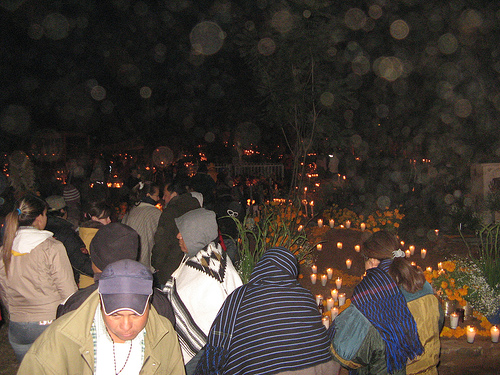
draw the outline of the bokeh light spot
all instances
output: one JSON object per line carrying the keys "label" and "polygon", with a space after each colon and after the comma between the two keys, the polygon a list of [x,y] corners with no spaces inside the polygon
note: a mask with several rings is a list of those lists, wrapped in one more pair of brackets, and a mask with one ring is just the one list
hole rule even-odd
{"label": "bokeh light spot", "polygon": [[364,12],[360,9],[358,8],[350,8],[346,13],[344,17],[344,21],[347,27],[353,30],[359,30],[363,28],[366,22],[366,16]]}
{"label": "bokeh light spot", "polygon": [[458,46],[458,42],[454,35],[450,33],[448,33],[441,36],[438,41],[438,47],[440,51],[444,54],[448,54],[446,55],[452,54],[457,51]]}
{"label": "bokeh light spot", "polygon": [[94,100],[100,101],[105,99],[106,97],[106,90],[104,87],[97,85],[93,87],[90,92],[91,96]]}
{"label": "bokeh light spot", "polygon": [[323,92],[320,97],[320,101],[323,105],[327,107],[331,107],[333,104],[335,99],[333,94],[330,92]]}
{"label": "bokeh light spot", "polygon": [[468,117],[472,112],[472,106],[469,100],[465,99],[460,99],[455,102],[454,110],[455,114],[459,117],[464,118]]}
{"label": "bokeh light spot", "polygon": [[274,53],[276,49],[276,45],[273,39],[272,39],[268,37],[261,39],[258,43],[257,48],[259,52],[260,53],[265,56],[269,56]]}
{"label": "bokeh light spot", "polygon": [[210,21],[203,21],[195,26],[192,30],[190,34],[190,39],[191,45],[194,51],[199,54],[206,55],[212,55],[218,52],[222,48],[224,40],[226,36],[224,32],[217,23]]}
{"label": "bokeh light spot", "polygon": [[140,96],[144,99],[149,99],[152,95],[152,89],[150,88],[151,87],[145,86],[140,89]]}
{"label": "bokeh light spot", "polygon": [[379,5],[375,4],[371,5],[370,5],[368,13],[371,18],[377,20],[375,19],[379,19],[382,16],[383,12],[381,7]]}
{"label": "bokeh light spot", "polygon": [[276,12],[273,16],[271,22],[271,24],[278,32],[282,33],[286,33],[290,31],[293,27],[293,17],[289,11],[285,10],[283,10]]}
{"label": "bokeh light spot", "polygon": [[59,40],[63,39],[67,37],[69,33],[69,23],[66,17],[59,13],[53,13],[46,16],[42,23],[45,30],[45,35],[49,38],[55,40]]}
{"label": "bokeh light spot", "polygon": [[43,36],[44,32],[44,30],[42,26],[38,24],[31,24],[28,30],[28,36],[32,39],[36,40],[40,40]]}
{"label": "bokeh light spot", "polygon": [[391,24],[390,29],[391,36],[396,39],[400,40],[404,39],[408,36],[410,29],[407,23],[403,20],[396,20]]}
{"label": "bokeh light spot", "polygon": [[391,199],[387,196],[380,196],[377,200],[377,202],[376,203],[380,210],[388,210],[390,207]]}

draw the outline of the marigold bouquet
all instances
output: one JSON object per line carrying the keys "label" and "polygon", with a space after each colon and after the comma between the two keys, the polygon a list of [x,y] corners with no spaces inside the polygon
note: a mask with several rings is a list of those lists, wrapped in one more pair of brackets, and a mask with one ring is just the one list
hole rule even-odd
{"label": "marigold bouquet", "polygon": [[436,270],[425,273],[427,281],[431,283],[439,294],[446,297],[451,300],[456,300],[461,306],[465,306],[466,302],[470,303],[474,310],[485,316],[489,316],[496,313],[500,305],[500,295],[497,288],[492,287],[487,281],[481,266],[481,260],[461,259],[447,261],[442,263],[442,270]]}
{"label": "marigold bouquet", "polygon": [[334,219],[338,223],[344,223],[348,220],[350,221],[353,227],[359,227],[360,223],[365,223],[367,230],[371,230],[372,232],[376,232],[380,230],[396,231],[400,226],[405,215],[400,213],[399,209],[389,210],[382,211],[378,210],[366,216],[364,215],[359,215],[352,211],[346,208],[341,209],[336,205],[333,206],[325,210],[323,214],[324,219],[328,222],[330,219]]}

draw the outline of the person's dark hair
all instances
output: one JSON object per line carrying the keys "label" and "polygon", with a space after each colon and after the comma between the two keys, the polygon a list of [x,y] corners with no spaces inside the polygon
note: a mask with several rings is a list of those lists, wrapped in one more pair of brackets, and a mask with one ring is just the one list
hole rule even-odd
{"label": "person's dark hair", "polygon": [[92,201],[87,203],[84,209],[85,214],[87,218],[89,220],[94,216],[100,219],[111,217],[112,211],[112,209],[106,202],[102,201]]}
{"label": "person's dark hair", "polygon": [[422,289],[425,282],[425,277],[422,270],[416,266],[412,266],[410,262],[404,257],[398,257],[394,258],[393,252],[400,248],[398,240],[396,236],[386,231],[378,231],[368,238],[363,244],[361,253],[365,259],[373,258],[378,260],[389,259],[393,259],[389,269],[389,274],[396,283],[410,293],[414,293]]}
{"label": "person's dark hair", "polygon": [[31,226],[37,217],[42,214],[48,209],[48,205],[43,199],[31,194],[27,194],[16,202],[13,211],[8,214],[5,219],[4,235],[3,238],[2,257],[4,264],[7,277],[12,254],[12,246],[17,231],[20,226]]}
{"label": "person's dark hair", "polygon": [[160,191],[160,186],[157,182],[147,181],[142,184],[138,184],[134,189],[137,195],[137,203],[146,198],[148,194],[153,195],[155,191],[156,190]]}
{"label": "person's dark hair", "polygon": [[176,194],[179,195],[187,193],[190,186],[189,180],[184,178],[176,178],[170,182],[166,183],[167,189],[168,190],[166,191],[178,193]]}

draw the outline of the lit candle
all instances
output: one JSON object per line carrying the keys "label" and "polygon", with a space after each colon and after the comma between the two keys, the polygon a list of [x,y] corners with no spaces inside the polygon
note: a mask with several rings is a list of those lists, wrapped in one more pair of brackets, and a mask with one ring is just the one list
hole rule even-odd
{"label": "lit candle", "polygon": [[474,342],[475,334],[476,336],[476,331],[475,327],[471,326],[467,326],[467,331],[466,329],[467,337],[467,341],[468,343],[472,343]]}
{"label": "lit candle", "polygon": [[350,269],[352,264],[352,261],[349,259],[346,260],[346,265],[347,269]]}
{"label": "lit candle", "polygon": [[334,223],[335,223],[334,219],[330,219],[329,222],[329,224],[330,228],[334,228]]}
{"label": "lit candle", "polygon": [[438,264],[438,269],[441,270],[443,269],[443,264],[444,263],[440,262]]}
{"label": "lit candle", "polygon": [[333,321],[338,316],[339,312],[338,308],[336,307],[332,307],[330,311],[331,311],[331,320]]}
{"label": "lit candle", "polygon": [[312,267],[312,273],[315,274],[317,273],[317,267],[318,266],[314,265]]}
{"label": "lit candle", "polygon": [[318,274],[314,273],[310,275],[311,281],[312,284],[316,284],[317,279],[317,275]]}
{"label": "lit candle", "polygon": [[332,279],[333,275],[333,269],[329,268],[325,271],[327,271],[327,275],[328,279]]}
{"label": "lit candle", "polygon": [[322,251],[322,244],[317,244],[317,249],[318,251]]}
{"label": "lit candle", "polygon": [[350,228],[351,224],[350,220],[347,220],[345,223],[345,227],[348,228]]}
{"label": "lit candle", "polygon": [[317,224],[318,222],[318,227],[321,227],[319,228],[323,227],[323,220],[322,219],[318,219]]}
{"label": "lit candle", "polygon": [[437,237],[439,234],[439,229],[435,229],[435,233]]}
{"label": "lit candle", "polygon": [[342,242],[337,242],[337,247],[338,249],[342,249],[342,245],[343,247]]}
{"label": "lit candle", "polygon": [[411,266],[416,266],[416,262],[411,262]]}
{"label": "lit candle", "polygon": [[432,272],[432,266],[431,268],[430,266],[426,268],[426,271],[430,273]]}
{"label": "lit candle", "polygon": [[459,315],[455,312],[454,312],[450,314],[450,328],[455,329],[456,329],[458,325]]}
{"label": "lit candle", "polygon": [[404,247],[405,242],[404,241],[400,241],[401,246]]}
{"label": "lit candle", "polygon": [[342,278],[338,277],[336,280],[336,285],[337,289],[340,289],[342,285]]}
{"label": "lit candle", "polygon": [[346,301],[346,297],[345,293],[340,293],[338,296],[339,306],[340,306],[344,305]]}
{"label": "lit candle", "polygon": [[499,342],[499,338],[500,330],[497,326],[492,326],[490,330],[491,337],[491,341],[494,343],[498,343]]}
{"label": "lit candle", "polygon": [[311,217],[315,216],[314,215],[314,201],[312,201],[310,202],[311,212]]}
{"label": "lit candle", "polygon": [[316,300],[316,305],[319,305],[322,300],[323,300],[323,296],[320,294],[319,294],[315,296]]}
{"label": "lit candle", "polygon": [[414,255],[415,247],[414,245],[410,245],[409,248],[411,255]]}
{"label": "lit candle", "polygon": [[406,258],[409,258],[411,254],[410,250],[406,250],[405,253]]}
{"label": "lit candle", "polygon": [[328,316],[323,316],[322,318],[322,322],[326,329],[328,329],[329,328],[330,320]]}
{"label": "lit candle", "polygon": [[300,233],[302,231],[304,227],[302,226],[304,225],[299,225],[298,230]]}
{"label": "lit candle", "polygon": [[328,298],[327,301],[327,310],[331,310],[334,306],[334,302],[333,298]]}
{"label": "lit candle", "polygon": [[334,301],[337,301],[338,297],[338,293],[337,289],[333,289],[332,291],[331,289],[331,295]]}
{"label": "lit candle", "polygon": [[365,231],[366,227],[366,224],[365,223],[361,223],[360,225],[361,231]]}
{"label": "lit candle", "polygon": [[321,280],[322,286],[325,286],[327,282],[328,278],[327,280],[327,276],[326,274],[322,274],[321,276]]}
{"label": "lit candle", "polygon": [[427,250],[425,249],[421,249],[421,257],[423,260],[426,256]]}
{"label": "lit candle", "polygon": [[356,252],[360,252],[360,245],[355,245],[354,249],[355,249]]}

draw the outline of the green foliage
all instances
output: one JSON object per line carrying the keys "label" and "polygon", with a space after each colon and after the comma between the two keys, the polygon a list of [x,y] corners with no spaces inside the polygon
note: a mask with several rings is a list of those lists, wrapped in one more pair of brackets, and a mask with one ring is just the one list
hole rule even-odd
{"label": "green foliage", "polygon": [[482,227],[478,232],[481,244],[478,264],[482,270],[487,281],[490,286],[496,289],[500,292],[500,246],[499,242],[500,228],[500,222]]}
{"label": "green foliage", "polygon": [[307,224],[307,219],[297,207],[290,205],[279,205],[267,204],[261,207],[261,212],[259,217],[246,216],[242,223],[233,217],[238,229],[238,249],[240,256],[240,261],[238,267],[238,271],[242,279],[243,283],[247,283],[256,264],[262,255],[267,249],[275,247],[284,247],[288,249],[296,256],[299,263],[311,263],[311,257],[316,244],[311,244],[308,239],[305,229],[298,230],[301,224],[303,229]]}

